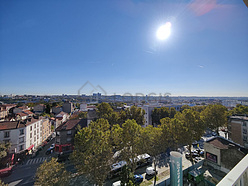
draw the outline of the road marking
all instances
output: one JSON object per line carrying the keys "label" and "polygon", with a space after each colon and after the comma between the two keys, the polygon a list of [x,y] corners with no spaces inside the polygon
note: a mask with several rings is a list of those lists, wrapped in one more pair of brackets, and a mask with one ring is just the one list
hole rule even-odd
{"label": "road marking", "polygon": [[26,163],[26,165],[36,164],[44,162],[46,159],[47,161],[47,157],[40,157],[42,158],[29,159]]}

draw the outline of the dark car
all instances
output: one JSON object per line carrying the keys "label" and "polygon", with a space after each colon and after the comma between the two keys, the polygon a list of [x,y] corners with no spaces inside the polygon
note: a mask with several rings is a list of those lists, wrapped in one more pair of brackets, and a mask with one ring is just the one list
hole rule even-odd
{"label": "dark car", "polygon": [[54,147],[52,148],[47,149],[46,154],[47,155],[52,153],[54,149]]}
{"label": "dark car", "polygon": [[143,180],[143,176],[139,174],[138,175],[134,175],[134,182],[137,183],[141,183]]}
{"label": "dark car", "polygon": [[63,152],[58,155],[58,157],[57,162],[61,162],[69,160],[69,157],[72,152],[73,151],[66,151],[68,152]]}

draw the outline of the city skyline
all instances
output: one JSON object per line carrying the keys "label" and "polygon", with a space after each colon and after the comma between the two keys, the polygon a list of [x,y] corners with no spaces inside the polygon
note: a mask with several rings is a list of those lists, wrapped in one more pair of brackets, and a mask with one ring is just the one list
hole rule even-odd
{"label": "city skyline", "polygon": [[[13,94],[19,95],[28,94],[42,95],[63,94],[77,94],[79,88],[88,81],[95,87],[100,86],[105,91],[107,95],[118,94],[122,95],[128,92],[134,95],[140,93],[146,95],[150,93],[162,94],[169,93],[173,96],[242,97],[248,97],[248,36],[248,10],[242,0],[217,0],[201,2],[197,0],[187,1],[173,0],[163,1],[141,1],[137,0],[119,1],[96,1],[92,2],[74,1],[35,1],[1,1],[0,8],[1,23],[0,34],[0,66],[1,70],[0,79],[0,95]],[[167,22],[171,22],[171,35],[165,40],[156,39],[156,30]],[[88,88],[85,93],[89,94],[92,89]]]}

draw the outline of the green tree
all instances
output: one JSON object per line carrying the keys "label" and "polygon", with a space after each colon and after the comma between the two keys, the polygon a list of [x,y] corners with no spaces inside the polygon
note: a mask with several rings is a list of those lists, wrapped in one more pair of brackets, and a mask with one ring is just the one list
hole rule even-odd
{"label": "green tree", "polygon": [[205,131],[205,126],[202,117],[201,117],[199,112],[194,111],[191,109],[186,109],[181,112],[183,113],[178,112],[175,116],[175,119],[178,119],[178,122],[182,124],[181,125],[182,130],[179,131],[183,131],[185,132],[181,133],[181,137],[188,146],[188,149],[190,153],[190,160],[193,162],[191,151],[192,144],[194,141],[198,141],[201,138]]}
{"label": "green tree", "polygon": [[165,107],[160,107],[162,108],[154,108],[154,110],[152,112],[152,123],[156,125],[160,125],[161,124],[160,120],[163,118],[169,117],[170,116],[170,112],[169,108]]}
{"label": "green tree", "polygon": [[116,124],[118,124],[119,120],[120,120],[119,115],[117,112],[113,112],[109,115],[108,120],[110,125],[112,126]]}
{"label": "green tree", "polygon": [[[144,132],[142,132],[146,140],[145,142],[146,152],[150,154],[153,158],[154,168],[156,172],[156,169],[159,162],[160,154],[162,151],[163,147],[160,147],[165,145],[166,144],[161,144],[163,136],[163,131],[161,127],[154,127],[150,125],[145,128],[143,128]],[[154,185],[156,185],[156,177],[155,175],[154,181]]]}
{"label": "green tree", "polygon": [[119,132],[119,149],[121,149],[121,157],[126,161],[128,166],[131,168],[131,172],[134,172],[136,168],[137,164],[137,159],[136,157],[142,153],[140,146],[140,139],[141,131],[142,127],[138,124],[137,124],[135,120],[132,120],[128,119],[122,126],[122,130],[120,130],[121,134]]}
{"label": "green tree", "polygon": [[65,169],[63,164],[58,163],[55,158],[52,158],[51,161],[46,161],[37,169],[36,176],[35,185],[48,186],[56,185],[58,186],[63,185],[67,185],[69,180],[69,175]]}
{"label": "green tree", "polygon": [[110,167],[113,163],[112,158],[113,154],[112,149],[110,126],[106,119],[99,119],[95,122],[91,122],[89,126],[80,130],[75,136],[75,149],[73,152],[72,158],[73,158],[75,165],[79,172],[85,174],[88,179],[93,183],[99,185],[103,185],[106,178],[111,169]]}
{"label": "green tree", "polygon": [[8,186],[8,184],[5,184],[0,178],[0,186]]}
{"label": "green tree", "polygon": [[51,105],[48,103],[46,103],[45,106],[45,113],[50,114],[51,109]]}
{"label": "green tree", "polygon": [[[174,107],[171,107],[169,112],[169,116],[170,118],[174,118],[175,115],[177,111],[176,110]],[[162,118],[161,117],[161,119],[162,119]]]}
{"label": "green tree", "polygon": [[180,110],[181,112],[186,109],[190,109],[192,108],[188,105],[183,105]]}
{"label": "green tree", "polygon": [[126,114],[127,118],[128,119],[132,120],[133,119],[140,125],[144,125],[145,121],[144,114],[145,116],[145,111],[141,108],[134,106],[130,107],[132,108],[126,110]]}
{"label": "green tree", "polygon": [[7,156],[8,151],[11,146],[11,144],[9,143],[0,142],[0,159],[1,159]]}
{"label": "green tree", "polygon": [[238,104],[236,107],[229,112],[230,114],[228,115],[248,115],[248,106],[243,106],[245,105]]}
{"label": "green tree", "polygon": [[99,118],[101,118],[108,119],[111,114],[112,114],[113,110],[111,106],[107,103],[104,102],[98,105],[97,106],[97,113]]}
{"label": "green tree", "polygon": [[211,129],[213,130],[217,130],[216,131],[219,136],[219,133],[218,128],[227,125],[227,108],[221,105],[208,105],[205,110],[202,111],[201,114],[202,115],[206,126]]}
{"label": "green tree", "polygon": [[3,159],[8,155],[8,151],[11,146],[11,144],[9,143],[0,142],[0,168],[3,168],[1,167],[5,168],[7,163],[8,163],[8,160],[7,159]]}

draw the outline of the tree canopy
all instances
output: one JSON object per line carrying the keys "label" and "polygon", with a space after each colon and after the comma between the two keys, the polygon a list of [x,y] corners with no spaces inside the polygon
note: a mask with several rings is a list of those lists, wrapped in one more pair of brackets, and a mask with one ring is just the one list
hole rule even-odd
{"label": "tree canopy", "polygon": [[37,169],[36,176],[35,185],[47,186],[51,186],[55,185],[59,186],[62,185],[66,186],[68,183],[69,179],[69,175],[67,171],[65,169],[63,164],[58,163],[56,159],[54,158],[53,157],[50,161],[46,161]]}
{"label": "tree canopy", "polygon": [[112,164],[112,156],[113,156],[111,139],[110,134],[110,125],[106,119],[99,119],[95,122],[91,122],[89,127],[84,128],[79,131],[78,132],[75,137],[75,149],[72,156],[76,166],[79,172],[85,174],[89,181],[98,185],[103,185],[106,178],[111,169],[109,168]]}
{"label": "tree canopy", "polygon": [[218,128],[227,125],[227,108],[225,106],[219,105],[208,105],[201,113],[201,114],[203,117],[206,127],[207,127],[213,130],[216,130],[218,134]]}

